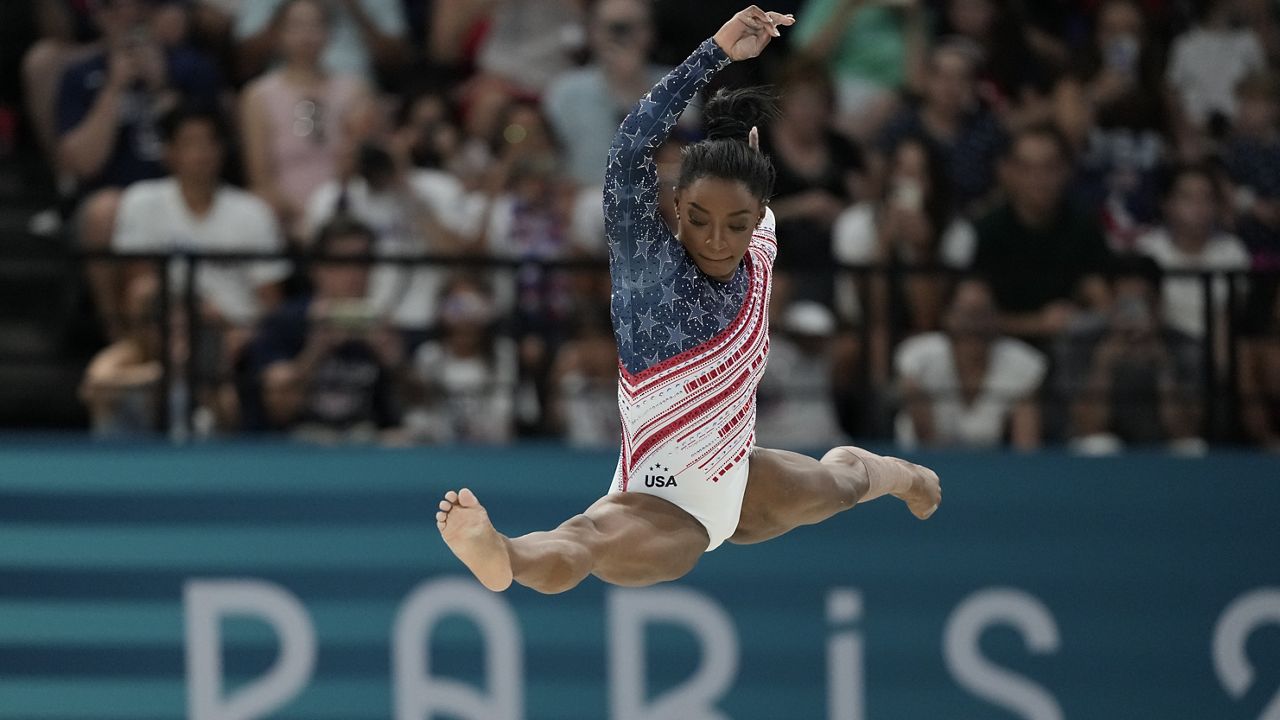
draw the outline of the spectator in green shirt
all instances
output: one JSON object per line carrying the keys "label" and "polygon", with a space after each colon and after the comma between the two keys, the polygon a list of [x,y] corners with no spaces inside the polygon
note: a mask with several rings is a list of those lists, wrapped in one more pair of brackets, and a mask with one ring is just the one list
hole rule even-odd
{"label": "spectator in green shirt", "polygon": [[837,83],[839,127],[856,138],[868,139],[873,136],[895,108],[897,93],[915,73],[915,69],[922,60],[926,45],[924,12],[917,0],[808,0],[798,14],[793,39],[799,49],[827,63]]}

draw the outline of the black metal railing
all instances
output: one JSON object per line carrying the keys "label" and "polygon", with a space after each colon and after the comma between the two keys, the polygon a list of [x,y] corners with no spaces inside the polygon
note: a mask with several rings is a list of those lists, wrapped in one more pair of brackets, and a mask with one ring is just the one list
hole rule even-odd
{"label": "black metal railing", "polygon": [[[78,269],[87,263],[144,263],[154,267],[159,281],[157,316],[161,348],[161,386],[166,397],[158,404],[158,426],[191,428],[197,388],[218,378],[201,377],[202,367],[192,359],[176,368],[168,350],[174,339],[170,317],[176,301],[186,315],[185,340],[193,356],[200,345],[202,333],[198,279],[201,264],[257,263],[287,260],[293,263],[295,275],[305,275],[312,264],[327,263],[466,269],[490,274],[533,267],[548,273],[607,273],[607,265],[600,259],[542,259],[428,255],[325,258],[309,256],[251,253],[198,253],[124,254],[83,252],[68,257]],[[1245,300],[1245,290],[1251,283],[1275,281],[1279,276],[1252,273],[1173,271],[1165,277],[1193,277],[1200,283],[1204,330],[1201,351],[1202,436],[1213,441],[1233,442],[1243,440],[1239,418],[1242,405],[1238,375],[1240,331],[1239,320]],[[919,274],[945,275],[955,279],[965,276],[954,270],[938,268],[833,265],[815,274],[793,271],[797,286],[806,288],[851,278],[862,315],[856,322],[842,322],[839,333],[851,333],[860,341],[863,355],[855,385],[868,390],[882,389],[892,378],[874,377],[875,370],[866,357],[873,342],[873,323],[868,315],[875,306],[889,335],[890,349],[911,333],[909,329],[896,322],[898,293],[885,293],[876,304],[872,298],[873,280],[883,279],[900,287],[904,279]],[[191,399],[182,410],[186,417],[171,417],[171,392],[179,373]],[[1221,281],[1226,281],[1226,312],[1219,314],[1215,287]],[[170,269],[176,261],[181,266],[183,291],[175,294]],[[1227,339],[1221,352],[1213,339],[1223,332]],[[1055,394],[1046,382],[1043,394]],[[1060,397],[1055,400],[1065,404],[1069,399]]]}

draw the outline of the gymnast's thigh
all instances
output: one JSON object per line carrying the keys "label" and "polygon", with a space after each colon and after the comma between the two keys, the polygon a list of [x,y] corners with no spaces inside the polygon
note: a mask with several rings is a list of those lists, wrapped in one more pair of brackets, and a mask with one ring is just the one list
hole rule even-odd
{"label": "gymnast's thigh", "polygon": [[593,574],[611,584],[627,586],[643,586],[679,578],[690,571],[708,547],[708,534],[702,524],[691,515],[670,502],[651,495],[629,492],[612,492],[598,500],[584,513],[593,523],[598,534]]}

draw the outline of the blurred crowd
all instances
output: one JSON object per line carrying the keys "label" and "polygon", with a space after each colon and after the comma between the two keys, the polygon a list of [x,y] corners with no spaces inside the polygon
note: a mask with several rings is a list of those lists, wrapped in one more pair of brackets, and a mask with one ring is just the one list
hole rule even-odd
{"label": "blurred crowd", "polygon": [[[579,446],[614,446],[620,433],[600,190],[613,132],[634,101],[744,3],[735,0],[30,0],[40,36],[23,56],[24,109],[57,180],[62,227],[84,250],[125,256],[87,261],[84,269],[107,344],[87,368],[81,390],[97,433],[285,433],[326,441],[503,443],[519,437],[559,437]],[[925,446],[1032,448],[1058,442],[1092,454],[1154,444],[1193,454],[1220,438],[1280,449],[1280,293],[1274,271],[1280,268],[1280,8],[1268,0],[804,0],[766,8],[796,14],[799,23],[758,61],[730,66],[716,84],[772,84],[782,116],[760,136],[779,173],[773,199],[780,243],[770,368],[760,390],[759,443],[818,449],[852,436]],[[682,148],[702,133],[695,106],[659,153],[659,176],[674,178]],[[255,260],[188,263],[185,254],[264,254]]]}

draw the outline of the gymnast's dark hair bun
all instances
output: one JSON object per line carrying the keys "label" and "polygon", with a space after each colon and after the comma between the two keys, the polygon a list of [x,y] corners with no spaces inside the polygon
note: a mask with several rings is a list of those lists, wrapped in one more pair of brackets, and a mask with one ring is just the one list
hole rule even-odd
{"label": "gymnast's dark hair bun", "polygon": [[720,90],[707,101],[702,111],[708,132],[708,138],[685,148],[677,188],[686,188],[699,178],[710,177],[741,181],[756,198],[766,202],[772,193],[776,172],[769,158],[748,145],[750,129],[778,117],[776,96],[766,88],[745,88],[734,90]]}
{"label": "gymnast's dark hair bun", "polygon": [[731,139],[746,142],[752,126],[762,126],[779,116],[777,97],[768,87],[750,87],[737,89],[720,89],[704,104],[703,113],[708,139]]}

